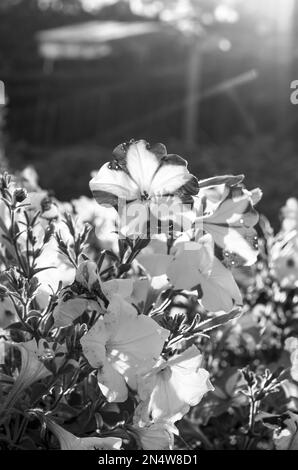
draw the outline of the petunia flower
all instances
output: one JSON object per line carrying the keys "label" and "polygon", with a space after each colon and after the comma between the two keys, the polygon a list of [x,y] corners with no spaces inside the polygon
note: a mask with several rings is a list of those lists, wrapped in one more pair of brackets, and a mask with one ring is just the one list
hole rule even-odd
{"label": "petunia flower", "polygon": [[235,305],[242,305],[242,296],[230,270],[225,267],[214,255],[214,245],[213,240],[210,234],[206,234],[196,241],[186,241],[184,236],[177,238],[169,253],[166,240],[160,239],[152,239],[144,251],[138,256],[138,260],[150,275],[155,283],[159,282],[160,289],[164,289],[171,286],[175,289],[180,290],[198,290],[201,296],[200,299],[201,304],[207,309],[214,312],[223,310],[229,312]]}
{"label": "petunia flower", "polygon": [[104,207],[103,205],[99,205],[96,201],[85,196],[82,196],[78,199],[72,200],[70,204],[64,203],[68,212],[74,211],[79,224],[84,224],[87,222],[95,228],[95,233],[100,243],[101,248],[105,249],[109,249],[117,253],[118,250],[118,239],[119,237],[115,230],[117,226],[118,216],[117,211],[110,207]]}
{"label": "petunia flower", "polygon": [[197,242],[193,242],[177,243],[172,260],[167,269],[167,275],[170,282],[175,289],[182,289],[191,290],[198,289],[201,295],[200,301],[207,310],[214,312],[222,310],[228,312],[236,305],[242,305],[242,296],[232,274],[214,255],[213,243],[210,235],[205,235]]}
{"label": "petunia flower", "polygon": [[[162,143],[151,146],[144,139],[119,145],[113,152],[113,160],[103,165],[97,174],[90,182],[90,188],[95,198],[99,204],[107,204],[114,207],[121,207],[122,229],[128,237],[134,232],[140,235],[146,233],[146,225],[152,215],[163,218],[159,213],[162,203],[167,211],[174,212],[171,218],[175,217],[176,212],[183,211],[182,205],[179,209],[179,201],[183,203],[193,203],[192,196],[198,193],[198,183],[196,178],[188,172],[186,160],[177,155],[167,154],[166,148]],[[171,204],[178,204],[178,209],[171,210]],[[155,231],[156,227],[149,228]]]}
{"label": "petunia flower", "polygon": [[137,387],[136,377],[139,371],[144,365],[153,366],[162,351],[164,343],[168,336],[169,332],[161,327],[152,319],[143,315],[139,315],[134,307],[118,295],[114,295],[111,300],[106,313],[101,317],[97,321],[88,332],[80,339],[84,354],[92,367],[98,369],[98,383],[103,393],[109,401],[116,401],[123,402],[128,398],[126,383],[133,389]]}
{"label": "petunia flower", "polygon": [[69,325],[85,312],[90,313],[95,312],[102,315],[106,302],[110,301],[114,294],[120,295],[124,299],[129,299],[132,293],[134,281],[131,279],[114,279],[104,282],[101,281],[96,264],[92,261],[85,261],[80,263],[76,272],[74,283],[61,291],[58,300],[58,302],[54,309],[53,314],[56,327],[63,327]]}
{"label": "petunia flower", "polygon": [[[194,201],[198,212],[195,224],[199,233],[203,230],[203,232],[211,234],[215,243],[222,251],[222,256],[225,264],[230,267],[242,265],[248,266],[254,264],[256,261],[258,253],[257,236],[254,227],[258,221],[258,214],[253,206],[261,199],[261,192],[257,189],[250,192],[245,189],[241,186],[233,186],[229,187],[223,186],[222,193],[218,199],[214,199],[212,204],[208,206],[208,194],[206,195],[207,203],[204,200],[203,190],[200,193],[200,197]],[[205,204],[209,212],[201,206]]]}
{"label": "petunia flower", "polygon": [[80,438],[71,433],[53,421],[48,419],[46,421],[48,427],[57,438],[59,442],[61,450],[120,450],[122,445],[122,439],[114,437],[88,437]]}
{"label": "petunia flower", "polygon": [[205,394],[213,388],[209,380],[209,374],[205,369],[201,368],[202,356],[195,346],[192,346],[181,354],[173,357],[167,360],[161,359],[158,362],[151,370],[144,374],[139,374],[138,387],[138,393],[141,401],[136,411],[136,418],[139,423],[158,422],[161,420],[168,420],[172,423],[182,418],[183,415],[187,413],[190,407],[197,405]]}

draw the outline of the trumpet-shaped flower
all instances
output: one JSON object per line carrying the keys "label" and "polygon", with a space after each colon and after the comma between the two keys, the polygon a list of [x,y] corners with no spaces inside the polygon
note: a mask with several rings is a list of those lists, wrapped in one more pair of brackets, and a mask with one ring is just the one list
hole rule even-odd
{"label": "trumpet-shaped flower", "polygon": [[140,369],[144,368],[144,364],[153,366],[162,351],[164,343],[168,336],[169,332],[161,327],[153,320],[143,315],[138,315],[136,309],[118,295],[114,295],[104,316],[99,318],[86,335],[82,337],[81,342],[84,354],[92,367],[98,369],[98,382],[102,391],[109,401],[117,401],[122,402],[126,400],[128,395],[126,383],[133,389],[137,387],[136,377]]}
{"label": "trumpet-shaped flower", "polygon": [[59,425],[51,420],[47,420],[47,426],[53,433],[57,438],[59,442],[61,450],[120,450],[122,445],[122,439],[114,437],[88,437],[80,438],[71,433],[63,428]]}
{"label": "trumpet-shaped flower", "polygon": [[199,213],[195,223],[198,229],[211,234],[216,245],[223,250],[223,255],[224,263],[230,267],[238,265],[250,265],[254,264],[257,258],[258,251],[257,238],[254,227],[258,221],[258,214],[253,206],[261,199],[261,193],[258,189],[250,192],[239,186],[226,187],[225,185],[219,201],[213,201],[213,206],[209,212],[204,211],[202,215],[202,196],[198,199],[196,203]]}
{"label": "trumpet-shaped flower", "polygon": [[200,300],[203,306],[207,309],[214,312],[222,310],[226,311],[230,311],[234,305],[242,305],[242,299],[241,294],[231,272],[214,256],[212,239],[209,235],[205,235],[197,242],[193,242],[177,243],[173,258],[167,270],[167,275],[172,285],[177,289],[199,289],[202,296]]}
{"label": "trumpet-shaped flower", "polygon": [[214,245],[213,240],[210,234],[206,234],[200,238],[197,242],[184,241],[184,236],[179,237],[176,241],[168,254],[167,245],[166,241],[160,239],[152,240],[146,248],[147,252],[139,256],[138,260],[152,277],[153,281],[157,279],[162,280],[161,287],[166,288],[171,284],[176,290],[192,290],[197,289],[201,295],[200,301],[205,308],[211,311],[230,311],[234,305],[242,305],[242,296],[230,270],[229,270],[214,256]]}
{"label": "trumpet-shaped flower", "polygon": [[[129,299],[132,293],[134,281],[131,279],[113,279],[105,282],[101,282],[96,263],[89,261],[83,261],[78,267],[73,285],[66,288],[62,291],[59,297],[58,302],[54,310],[53,315],[55,322],[55,326],[60,327],[66,326],[73,322],[85,312],[90,313],[95,312],[102,313],[106,302],[110,301],[114,294],[120,295],[124,299]],[[79,290],[80,295],[77,294]]]}
{"label": "trumpet-shaped flower", "polygon": [[[166,147],[162,144],[151,146],[144,140],[119,145],[113,152],[113,160],[103,165],[97,174],[90,182],[90,188],[95,198],[99,204],[107,204],[113,206],[123,206],[120,212],[122,219],[120,223],[127,236],[133,235],[133,231],[143,235],[147,229],[146,225],[150,218],[150,214],[154,214],[158,218],[163,217],[160,213],[162,201],[167,213],[175,200],[178,205],[178,201],[193,203],[192,196],[198,193],[198,183],[195,177],[189,173],[186,161],[177,155],[167,155]],[[180,212],[184,210],[180,207],[173,212]],[[152,225],[149,230],[157,230]],[[176,214],[172,214],[172,219]]]}
{"label": "trumpet-shaped flower", "polygon": [[151,422],[158,422],[161,420],[168,420],[172,423],[180,419],[183,415],[187,413],[190,407],[197,405],[205,394],[213,388],[209,380],[209,374],[203,367],[201,369],[202,357],[197,348],[192,346],[181,354],[173,357],[167,360],[162,359],[148,372],[139,376],[138,387],[138,391],[141,401],[136,412],[136,418],[140,424]]}

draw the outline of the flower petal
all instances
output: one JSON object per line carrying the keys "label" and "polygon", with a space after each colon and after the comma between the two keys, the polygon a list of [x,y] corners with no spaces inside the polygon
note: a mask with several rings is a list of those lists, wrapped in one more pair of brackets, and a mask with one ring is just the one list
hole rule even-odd
{"label": "flower petal", "polygon": [[128,396],[128,392],[126,384],[123,376],[118,373],[111,365],[107,360],[104,365],[99,369],[97,376],[99,386],[102,392],[106,398],[108,402],[123,402],[127,400]]}
{"label": "flower petal", "polygon": [[146,193],[150,195],[150,188],[152,180],[159,166],[159,160],[155,154],[149,150],[147,142],[144,140],[139,140],[139,141],[131,143],[128,148],[126,158],[126,166],[129,173],[131,177],[140,189],[140,194]]}
{"label": "flower petal", "polygon": [[201,301],[201,302],[206,309],[212,312],[223,310],[228,313],[233,308],[234,304],[238,305],[242,305],[242,297],[239,289],[235,281],[231,272],[223,266],[221,262],[216,258],[214,258],[212,271],[209,277],[202,277],[201,286],[203,295]]}
{"label": "flower petal", "polygon": [[157,194],[161,195],[174,194],[181,188],[185,187],[187,193],[193,195],[197,194],[199,189],[197,179],[188,172],[186,160],[177,155],[168,155],[162,159],[159,167],[152,181],[150,191],[151,195]]}
{"label": "flower petal", "polygon": [[108,339],[108,333],[104,321],[103,317],[100,317],[88,332],[82,337],[80,341],[83,349],[83,353],[92,367],[96,368],[100,368],[105,364],[106,358],[106,351],[105,346]]}
{"label": "flower petal", "polygon": [[101,168],[95,177],[90,181],[89,185],[94,197],[99,204],[106,204],[114,206],[118,203],[118,198],[130,201],[138,198],[139,192],[139,188],[126,172],[121,169],[114,169],[110,168],[110,163],[106,163]]}

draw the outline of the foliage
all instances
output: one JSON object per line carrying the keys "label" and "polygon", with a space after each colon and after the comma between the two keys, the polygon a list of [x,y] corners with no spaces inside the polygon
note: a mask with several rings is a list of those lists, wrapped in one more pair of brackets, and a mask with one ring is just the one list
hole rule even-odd
{"label": "foliage", "polygon": [[[68,203],[61,203],[39,187],[36,173],[30,168],[14,177],[4,174],[1,178],[1,304],[2,341],[0,439],[2,449],[91,449],[168,449],[174,447],[223,447],[226,434],[218,436],[229,411],[235,427],[237,447],[249,448],[268,437],[269,433],[262,423],[269,417],[287,412],[282,402],[272,409],[271,396],[280,391],[285,378],[279,369],[269,372],[270,364],[264,359],[259,368],[250,360],[253,370],[245,369],[248,352],[239,355],[236,345],[243,319],[252,314],[248,311],[255,301],[256,289],[245,292],[244,314],[241,318],[243,298],[234,278],[240,269],[258,269],[258,280],[265,272],[262,265],[252,268],[257,258],[257,239],[254,227],[259,217],[254,207],[261,198],[260,190],[249,191],[244,187],[242,175],[216,177],[199,181],[188,171],[186,161],[174,154],[167,154],[164,144],[150,145],[141,139],[116,146],[111,160],[93,175],[90,186],[96,201],[83,197]],[[277,348],[284,350],[284,333],[276,336]],[[131,209],[138,207],[137,216],[130,219]],[[271,354],[270,337],[265,335],[269,350]],[[160,212],[163,203],[170,212]],[[294,342],[289,347],[293,358]],[[242,368],[242,381],[237,371]],[[214,427],[212,419],[221,424]],[[273,329],[277,326],[272,315]]]}

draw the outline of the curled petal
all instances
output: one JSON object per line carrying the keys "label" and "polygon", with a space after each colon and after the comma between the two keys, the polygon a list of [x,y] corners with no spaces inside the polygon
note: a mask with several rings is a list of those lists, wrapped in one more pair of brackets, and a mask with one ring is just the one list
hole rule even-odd
{"label": "curled petal", "polygon": [[49,429],[53,432],[59,441],[61,450],[119,450],[122,445],[122,441],[120,438],[112,437],[106,437],[102,438],[96,437],[90,437],[80,438],[71,433],[63,428],[52,420],[47,419],[47,425]]}

